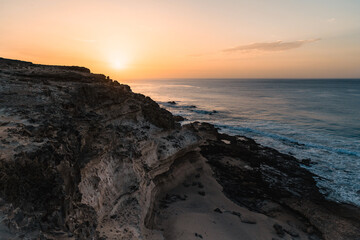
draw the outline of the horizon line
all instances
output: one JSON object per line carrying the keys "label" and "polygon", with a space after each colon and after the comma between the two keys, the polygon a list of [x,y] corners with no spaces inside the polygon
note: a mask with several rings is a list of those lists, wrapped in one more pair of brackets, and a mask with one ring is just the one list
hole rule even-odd
{"label": "horizon line", "polygon": [[278,77],[280,78],[272,77],[270,78],[266,77],[262,78],[242,77],[223,77],[225,78],[219,77],[199,77],[186,77],[182,78],[138,78],[126,79],[129,80],[360,80],[360,77],[350,78],[343,78],[339,77],[331,78],[332,77],[326,78],[327,77],[315,78],[308,77],[300,78],[296,78]]}
{"label": "horizon line", "polygon": [[[186,77],[182,78],[177,77],[163,78],[129,78],[120,80],[114,79],[112,80],[115,80],[119,82],[121,81],[125,81],[158,80],[162,80],[160,81],[167,80],[360,80],[360,76],[358,77],[322,77],[318,78],[308,77],[214,77]],[[56,66],[72,66],[83,67],[89,69],[91,73],[96,74],[102,74],[106,76],[111,76],[105,73],[96,73],[91,70],[91,68],[85,66],[77,65],[48,64],[40,63],[35,63],[31,61],[25,60],[16,59],[3,57],[4,56],[0,56],[0,58],[12,61],[17,61],[38,65],[51,66],[55,67]]]}

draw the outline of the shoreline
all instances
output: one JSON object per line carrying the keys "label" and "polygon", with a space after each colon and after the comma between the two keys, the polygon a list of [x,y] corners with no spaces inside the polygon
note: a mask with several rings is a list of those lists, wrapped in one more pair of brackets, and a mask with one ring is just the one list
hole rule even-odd
{"label": "shoreline", "polygon": [[213,124],[195,122],[181,127],[174,116],[148,97],[133,93],[130,88],[100,74],[93,74],[84,67],[48,66],[0,58],[0,138],[1,143],[0,168],[0,212],[3,216],[1,231],[5,225],[16,239],[36,238],[49,239],[169,239],[351,239],[356,239],[360,234],[360,208],[326,200],[317,187],[312,173],[301,167],[297,158],[260,145],[250,138],[219,133]]}
{"label": "shoreline", "polygon": [[[309,132],[299,126],[291,124],[284,124],[275,120],[275,122],[264,120],[260,123],[255,120],[246,114],[243,116],[244,120],[241,120],[240,111],[234,113],[234,121],[229,116],[229,112],[225,109],[232,106],[224,104],[229,101],[218,98],[215,102],[221,102],[217,105],[217,111],[222,105],[223,111],[219,110],[217,113],[212,114],[213,107],[211,103],[205,108],[203,100],[198,106],[195,102],[187,101],[159,101],[160,106],[163,107],[171,112],[188,118],[183,122],[188,123],[195,121],[210,122],[220,128],[221,132],[231,135],[243,135],[252,138],[264,146],[272,147],[283,153],[292,155],[299,159],[304,159],[303,167],[309,170],[318,176],[317,181],[319,186],[324,194],[334,201],[355,205],[359,206],[357,175],[357,164],[360,154],[356,148],[358,140],[344,137],[341,133],[335,136],[328,135],[324,132]],[[158,96],[160,91],[164,86],[154,86],[150,92],[155,92],[153,96]],[[190,104],[196,104],[196,108],[189,108]],[[200,110],[205,113],[199,114],[193,110]],[[176,94],[182,91],[168,90]],[[195,96],[193,100],[199,99],[200,102],[202,98]],[[170,95],[165,93],[164,100]],[[174,95],[173,99],[177,99],[178,95]],[[238,108],[244,108],[243,104],[239,103],[242,107]],[[138,87],[138,91],[142,88]],[[177,104],[170,104],[174,102]]]}

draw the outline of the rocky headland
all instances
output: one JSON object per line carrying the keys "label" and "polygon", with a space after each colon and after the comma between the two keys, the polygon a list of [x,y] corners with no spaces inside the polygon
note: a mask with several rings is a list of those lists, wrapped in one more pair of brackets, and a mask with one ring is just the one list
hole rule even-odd
{"label": "rocky headland", "polygon": [[0,58],[0,239],[225,239],[324,239],[329,240],[360,239],[360,210],[356,207],[327,200],[318,190],[312,174],[300,166],[309,163],[260,145],[253,140],[243,136],[231,136],[219,133],[213,125],[205,123],[194,123],[182,126],[177,121],[182,119],[174,116],[148,97],[132,92],[129,86],[120,84],[101,74],[93,74],[85,67],[40,65],[27,62]]}

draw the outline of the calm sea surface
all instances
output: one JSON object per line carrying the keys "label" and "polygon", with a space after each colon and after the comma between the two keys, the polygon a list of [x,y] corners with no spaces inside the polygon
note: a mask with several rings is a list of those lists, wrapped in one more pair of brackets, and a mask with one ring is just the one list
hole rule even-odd
{"label": "calm sea surface", "polygon": [[[354,204],[360,206],[360,80],[297,80],[225,79],[188,79],[184,80],[147,80],[128,82],[133,91],[149,96],[174,114],[186,117],[188,122],[197,121],[204,121],[212,123],[219,127],[222,131],[234,135],[243,135],[253,138],[263,145],[272,147],[282,152],[291,154],[299,158],[309,158],[316,163],[310,167],[303,166],[318,175],[317,181],[320,188],[331,199]],[[167,101],[175,101],[177,105],[171,105]]]}

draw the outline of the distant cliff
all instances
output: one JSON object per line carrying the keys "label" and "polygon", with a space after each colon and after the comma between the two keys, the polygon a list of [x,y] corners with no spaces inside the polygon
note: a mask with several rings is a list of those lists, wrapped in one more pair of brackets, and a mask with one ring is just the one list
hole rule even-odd
{"label": "distant cliff", "polygon": [[[262,221],[269,224],[261,229],[270,236],[317,239],[355,239],[360,235],[359,212],[356,208],[327,201],[320,193],[311,174],[301,167],[297,159],[257,144],[253,140],[243,137],[235,137],[219,134],[212,125],[196,123],[181,127],[171,113],[161,108],[150,98],[132,92],[129,86],[120,84],[101,74],[92,74],[88,68],[72,66],[50,66],[0,58],[0,208],[1,224],[6,230],[0,231],[0,238],[5,236],[20,239],[176,239],[169,229],[164,227],[168,206],[177,200],[185,201],[192,192],[206,198],[207,186],[196,180],[195,185],[201,190],[191,190],[186,197],[178,194],[171,195],[170,191],[187,184],[188,179],[213,179],[221,186],[225,197],[254,213],[253,221],[246,221],[251,224]],[[297,225],[292,226],[277,217],[277,213],[299,219]],[[196,232],[190,235],[197,238],[204,235]],[[233,210],[230,217],[242,215]],[[210,213],[225,212],[220,209]],[[247,223],[244,218],[238,224]]]}

